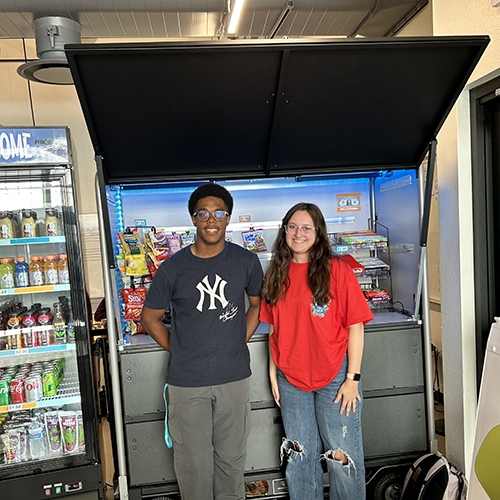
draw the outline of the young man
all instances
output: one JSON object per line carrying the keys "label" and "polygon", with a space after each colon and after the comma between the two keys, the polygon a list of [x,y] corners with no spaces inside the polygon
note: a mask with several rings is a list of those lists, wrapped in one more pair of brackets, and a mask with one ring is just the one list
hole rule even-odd
{"label": "young man", "polygon": [[[234,201],[226,189],[216,184],[204,184],[196,189],[189,199],[188,208],[197,232],[196,243],[178,252],[162,263],[155,276],[144,305],[141,322],[146,331],[170,353],[167,379],[168,387],[168,426],[173,443],[175,471],[183,500],[244,500],[245,495],[243,479],[250,412],[249,379],[250,375],[249,354],[246,344],[259,324],[260,296],[263,274],[258,257],[240,246],[225,241],[225,231],[230,219]],[[171,307],[172,321],[170,333],[161,321],[167,307]],[[245,315],[245,294],[248,298],[250,306]]]}

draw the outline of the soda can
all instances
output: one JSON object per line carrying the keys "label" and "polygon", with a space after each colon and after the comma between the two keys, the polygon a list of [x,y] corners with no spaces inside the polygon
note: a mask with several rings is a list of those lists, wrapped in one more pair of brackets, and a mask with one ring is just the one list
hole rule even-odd
{"label": "soda can", "polygon": [[10,381],[6,378],[3,378],[1,379],[0,380],[0,406],[10,405],[9,404]]}
{"label": "soda can", "polygon": [[51,370],[49,371],[44,371],[42,377],[42,382],[43,396],[46,397],[55,396],[57,393],[55,377],[55,373]]}
{"label": "soda can", "polygon": [[24,382],[23,378],[18,378],[16,377],[10,382],[9,387],[11,404],[17,404],[24,403],[25,401]]}
{"label": "soda can", "polygon": [[32,402],[39,401],[43,396],[42,378],[41,374],[31,373],[25,380],[24,386],[25,388],[25,396],[27,402]]}

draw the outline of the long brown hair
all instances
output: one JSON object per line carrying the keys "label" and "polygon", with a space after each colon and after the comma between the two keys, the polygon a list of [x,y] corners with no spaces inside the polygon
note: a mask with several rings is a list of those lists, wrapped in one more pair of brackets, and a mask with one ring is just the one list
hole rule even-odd
{"label": "long brown hair", "polygon": [[333,296],[330,285],[330,271],[333,254],[328,238],[326,223],[323,214],[317,206],[311,203],[302,202],[293,206],[284,217],[275,242],[271,261],[261,293],[263,300],[270,305],[276,305],[286,294],[290,283],[288,275],[289,267],[293,257],[293,252],[289,247],[286,241],[285,227],[296,211],[307,211],[313,221],[315,229],[316,240],[309,252],[308,284],[313,294],[313,301],[320,306],[326,306]]}

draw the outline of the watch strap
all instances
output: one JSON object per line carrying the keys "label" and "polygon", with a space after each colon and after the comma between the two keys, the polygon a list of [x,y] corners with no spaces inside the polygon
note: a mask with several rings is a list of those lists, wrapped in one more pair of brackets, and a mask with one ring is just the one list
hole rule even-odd
{"label": "watch strap", "polygon": [[355,381],[359,381],[361,378],[361,374],[359,373],[347,373],[346,377],[350,379]]}

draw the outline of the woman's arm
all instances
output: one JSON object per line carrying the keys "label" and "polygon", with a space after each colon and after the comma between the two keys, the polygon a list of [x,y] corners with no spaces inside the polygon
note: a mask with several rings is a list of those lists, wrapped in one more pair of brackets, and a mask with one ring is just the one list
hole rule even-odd
{"label": "woman's arm", "polygon": [[[359,323],[348,327],[349,332],[347,353],[348,357],[348,373],[360,373],[364,344],[364,323]],[[347,378],[340,388],[334,402],[337,403],[342,399],[340,413],[346,412],[346,416],[349,416],[351,409],[354,413],[356,410],[356,402],[361,400],[358,390],[358,386],[359,382]]]}
{"label": "woman's arm", "polygon": [[277,371],[277,367],[274,361],[271,346],[270,340],[272,335],[274,331],[274,327],[270,323],[269,328],[269,373],[272,393],[277,405],[280,407],[280,397],[278,385]]}

